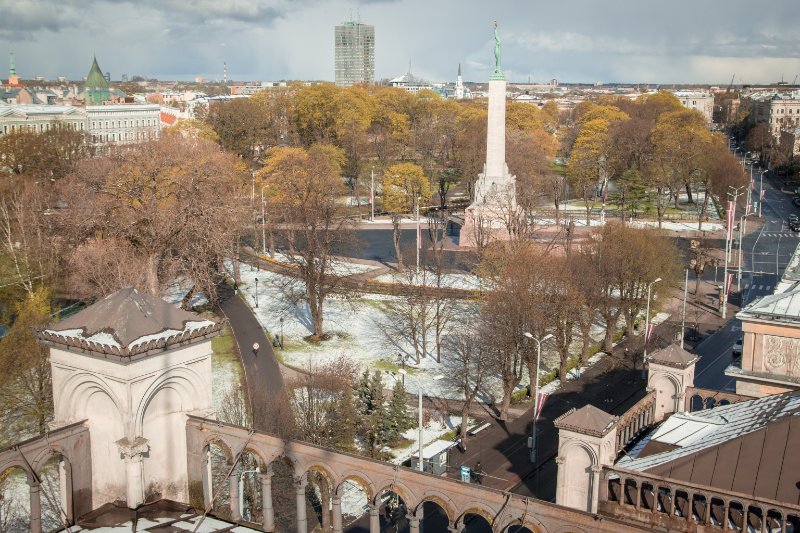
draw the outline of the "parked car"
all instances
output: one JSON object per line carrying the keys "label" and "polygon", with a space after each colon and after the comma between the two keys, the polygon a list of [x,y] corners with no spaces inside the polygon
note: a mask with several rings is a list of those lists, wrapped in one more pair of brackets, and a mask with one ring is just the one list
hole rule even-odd
{"label": "parked car", "polygon": [[732,355],[736,358],[741,357],[742,353],[743,345],[743,339],[739,338],[734,344],[732,348]]}
{"label": "parked car", "polygon": [[796,221],[790,221],[788,224],[789,229],[792,231],[796,232],[800,232],[800,220]]}
{"label": "parked car", "polygon": [[800,196],[795,196],[792,198],[792,202],[795,206],[800,207]]}
{"label": "parked car", "polygon": [[799,216],[796,214],[790,214],[788,217],[787,221],[789,224],[800,221],[800,216]]}

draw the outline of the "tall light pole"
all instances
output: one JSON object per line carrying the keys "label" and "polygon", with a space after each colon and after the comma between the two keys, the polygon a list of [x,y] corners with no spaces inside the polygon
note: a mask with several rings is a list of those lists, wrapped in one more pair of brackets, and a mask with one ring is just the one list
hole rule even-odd
{"label": "tall light pole", "polygon": [[266,248],[266,231],[265,227],[266,223],[266,201],[264,195],[264,190],[267,186],[266,185],[261,187],[261,194],[262,216],[262,253],[265,257],[267,253]]}
{"label": "tall light pole", "polygon": [[682,350],[684,348],[685,328],[686,306],[687,297],[688,289],[689,269],[687,267],[685,274],[685,282],[683,302],[682,311],[681,339],[680,346]]}
{"label": "tall light pole", "polygon": [[762,204],[765,199],[765,193],[763,187],[763,174],[768,170],[761,170],[760,173],[759,195],[758,212],[758,217],[762,219]]}
{"label": "tall light pole", "polygon": [[728,207],[733,209],[733,215],[727,217],[729,227],[726,232],[726,238],[725,261],[721,302],[722,306],[721,313],[721,318],[726,319],[727,305],[728,263],[730,259],[732,244],[733,229],[732,226],[735,219],[735,211],[738,198],[741,194],[742,187],[731,187],[728,196],[733,198]]}
{"label": "tall light pole", "polygon": [[539,375],[540,365],[541,343],[554,336],[552,334],[548,334],[540,339],[528,332],[524,332],[523,335],[527,338],[533,340],[537,343],[536,374],[532,380],[534,383],[534,414],[532,427],[530,461],[535,464],[537,459],[537,435],[536,426],[538,415],[539,407],[538,403],[539,399]]}
{"label": "tall light pole", "polygon": [[[421,380],[417,377],[418,397],[418,470],[424,473],[423,446],[423,424],[422,397],[423,399]],[[402,367],[398,372],[404,376],[409,373]],[[433,376],[433,380],[436,381],[443,379],[444,375]]]}
{"label": "tall light pole", "polygon": [[258,278],[254,278],[255,280],[255,298],[254,296],[255,304],[255,308],[258,308]]}
{"label": "tall light pole", "polygon": [[656,283],[662,281],[660,277],[655,279],[655,280],[648,284],[647,299],[646,309],[645,324],[645,338],[643,354],[643,364],[642,373],[643,377],[646,377],[646,370],[647,350],[650,326],[650,319],[649,317],[650,307],[652,286]]}

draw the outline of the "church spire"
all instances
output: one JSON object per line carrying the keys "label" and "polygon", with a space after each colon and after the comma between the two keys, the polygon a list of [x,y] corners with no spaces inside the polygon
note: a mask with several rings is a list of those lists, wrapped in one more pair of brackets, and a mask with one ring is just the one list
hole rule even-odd
{"label": "church spire", "polygon": [[462,74],[461,71],[461,66],[459,62],[458,67],[458,72],[457,74],[460,78]]}
{"label": "church spire", "polygon": [[9,54],[9,78],[13,77],[17,75],[16,73],[14,56],[14,52],[12,50]]}

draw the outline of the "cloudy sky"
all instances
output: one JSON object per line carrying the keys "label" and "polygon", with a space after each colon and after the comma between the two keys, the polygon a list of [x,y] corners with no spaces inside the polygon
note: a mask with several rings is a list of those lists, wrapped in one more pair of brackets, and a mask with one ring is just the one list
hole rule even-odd
{"label": "cloudy sky", "polygon": [[[404,73],[411,61],[413,74],[435,81],[453,80],[459,62],[466,81],[486,81],[493,63],[492,21],[497,19],[503,44],[504,66],[510,81],[544,81],[553,78],[566,82],[728,83],[735,73],[737,83],[791,82],[800,71],[800,17],[798,0],[771,0],[767,3],[739,0],[390,0],[341,1],[337,0],[0,0],[0,53],[3,65],[10,50],[15,52],[18,73],[25,78],[66,76],[77,80],[87,74],[94,53],[102,69],[118,80],[122,74],[189,80],[198,75],[221,80],[223,61],[227,61],[229,77],[236,80],[333,79],[333,26],[352,16],[376,27],[376,78],[390,78]],[[2,66],[0,77],[6,77],[6,66]]]}

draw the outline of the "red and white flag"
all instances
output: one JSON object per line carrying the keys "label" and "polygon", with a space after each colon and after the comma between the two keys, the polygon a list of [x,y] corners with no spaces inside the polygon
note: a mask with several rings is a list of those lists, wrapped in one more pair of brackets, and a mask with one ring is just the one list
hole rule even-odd
{"label": "red and white flag", "polygon": [[735,213],[735,205],[733,201],[728,201],[728,207],[726,215],[727,216],[726,220],[727,238],[728,241],[732,240],[733,224]]}
{"label": "red and white flag", "polygon": [[751,179],[750,186],[751,184],[751,190],[755,190],[755,183],[754,179]]}
{"label": "red and white flag", "polygon": [[371,205],[374,204],[374,180],[371,184],[370,189],[370,197],[369,201]]}
{"label": "red and white flag", "polygon": [[749,215],[751,213],[753,205],[749,203],[746,206],[746,212],[745,216]]}
{"label": "red and white flag", "polygon": [[655,328],[655,324],[649,323],[648,322],[647,328],[645,341],[647,346],[649,343]]}
{"label": "red and white flag", "polygon": [[726,295],[730,294],[730,293],[732,286],[732,282],[734,277],[734,273],[729,273],[726,282],[725,290]]}
{"label": "red and white flag", "polygon": [[538,420],[540,416],[548,396],[548,394],[543,392],[539,392],[537,399],[537,407],[534,420]]}
{"label": "red and white flag", "polygon": [[761,189],[760,194],[760,200],[762,200],[762,202],[765,198],[765,190],[763,189]]}

